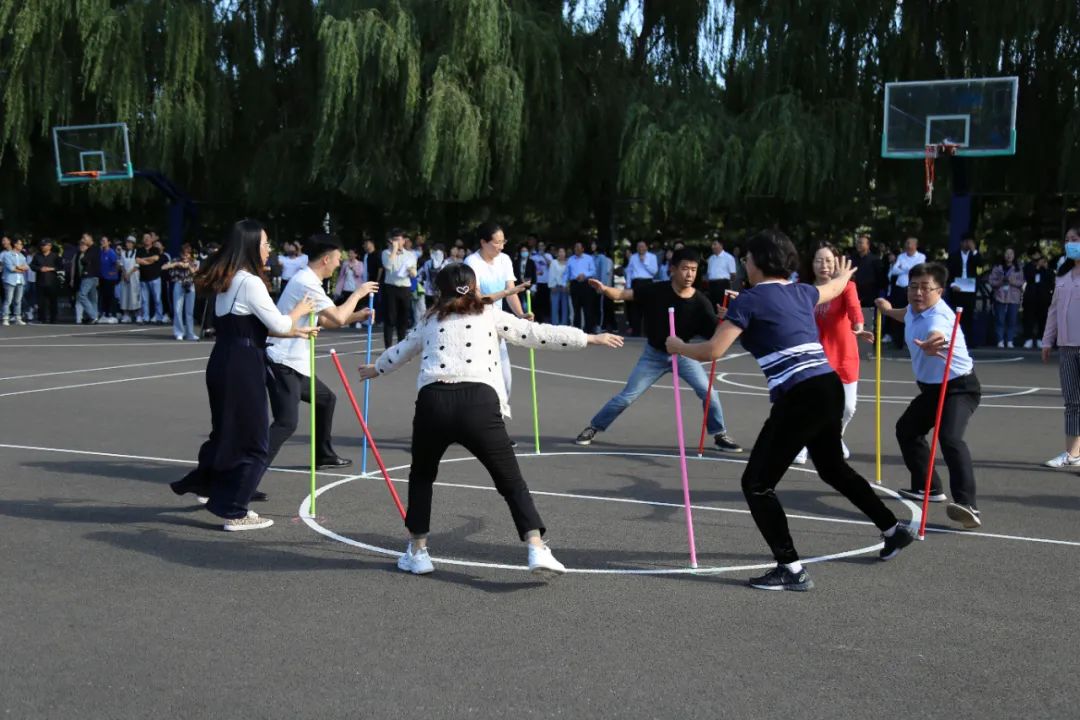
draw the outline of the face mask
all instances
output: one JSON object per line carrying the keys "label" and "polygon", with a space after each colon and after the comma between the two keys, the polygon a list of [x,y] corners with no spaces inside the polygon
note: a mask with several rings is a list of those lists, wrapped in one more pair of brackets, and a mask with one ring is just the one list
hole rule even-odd
{"label": "face mask", "polygon": [[523,250],[520,254],[521,258],[525,259],[529,257],[529,254],[527,250]]}
{"label": "face mask", "polygon": [[1080,242],[1067,242],[1065,245],[1065,253],[1068,260],[1080,260]]}
{"label": "face mask", "polygon": [[436,250],[432,252],[431,256],[434,264],[438,265],[442,263],[444,259],[444,252]]}

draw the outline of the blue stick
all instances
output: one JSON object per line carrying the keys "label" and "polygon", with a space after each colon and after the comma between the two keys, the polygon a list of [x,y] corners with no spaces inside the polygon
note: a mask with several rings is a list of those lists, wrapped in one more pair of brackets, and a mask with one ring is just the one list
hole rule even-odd
{"label": "blue stick", "polygon": [[[366,364],[371,364],[372,342],[372,332],[374,321],[374,303],[375,297],[373,293],[368,296],[368,307],[372,312],[367,324],[367,333]],[[365,380],[364,385],[364,401],[363,412],[365,424],[368,422],[369,410],[370,380]],[[368,457],[368,444],[366,434],[363,439],[363,451],[361,473],[366,474],[366,469]]]}

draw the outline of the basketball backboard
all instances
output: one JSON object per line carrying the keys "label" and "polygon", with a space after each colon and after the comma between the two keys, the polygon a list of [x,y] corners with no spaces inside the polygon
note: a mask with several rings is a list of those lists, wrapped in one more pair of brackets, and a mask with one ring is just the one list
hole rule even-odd
{"label": "basketball backboard", "polygon": [[134,176],[130,155],[126,123],[107,124],[54,127],[52,131],[57,178],[61,184],[83,183],[104,180],[127,180]]}
{"label": "basketball backboard", "polygon": [[882,156],[886,158],[926,158],[928,146],[956,145],[956,155],[969,157],[1014,155],[1016,150],[1016,115],[1018,92],[1018,77],[906,82],[893,82],[885,84]]}

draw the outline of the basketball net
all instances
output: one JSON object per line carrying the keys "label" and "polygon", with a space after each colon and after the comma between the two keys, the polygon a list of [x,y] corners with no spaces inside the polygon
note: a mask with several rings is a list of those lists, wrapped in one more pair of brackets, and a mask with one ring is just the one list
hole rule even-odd
{"label": "basketball net", "polygon": [[924,198],[927,205],[932,203],[935,178],[936,177],[935,170],[936,160],[939,155],[955,155],[959,146],[956,144],[945,142],[939,144],[925,145],[925,193]]}

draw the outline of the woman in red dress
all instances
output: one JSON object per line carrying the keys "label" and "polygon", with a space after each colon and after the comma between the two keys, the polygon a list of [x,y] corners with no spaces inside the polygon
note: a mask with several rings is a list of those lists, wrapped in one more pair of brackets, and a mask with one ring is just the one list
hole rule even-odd
{"label": "woman in red dress", "polygon": [[[857,343],[859,338],[873,343],[873,333],[864,329],[864,318],[854,282],[849,282],[842,294],[830,302],[818,305],[815,310],[815,318],[819,334],[819,340],[830,364],[839,376],[844,387],[845,405],[842,420],[842,435],[856,411],[860,358]],[[827,284],[837,273],[840,255],[836,247],[823,242],[814,253],[811,266],[814,285]],[[805,447],[794,460],[798,464],[806,464],[807,455]],[[850,458],[850,451],[842,440],[844,459]]]}

